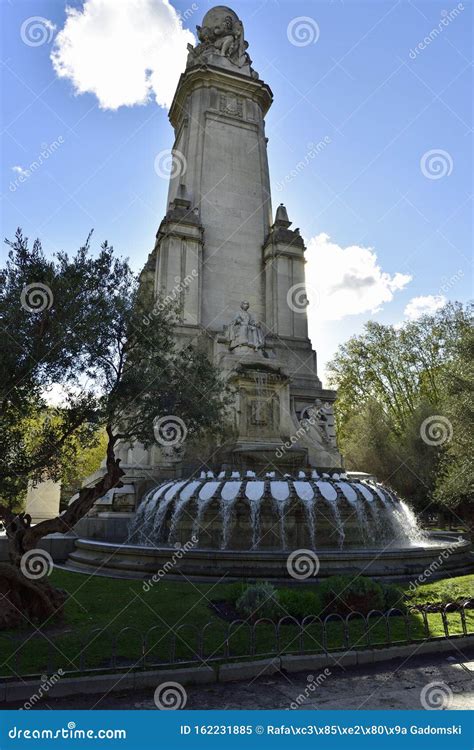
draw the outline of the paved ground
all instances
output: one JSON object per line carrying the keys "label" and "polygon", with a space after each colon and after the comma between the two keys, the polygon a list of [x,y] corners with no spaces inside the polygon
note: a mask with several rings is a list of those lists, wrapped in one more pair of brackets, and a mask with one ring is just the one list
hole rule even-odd
{"label": "paved ground", "polygon": [[[302,696],[301,709],[422,709],[421,696],[424,688],[427,703],[441,699],[443,707],[449,709],[474,709],[474,648],[465,653],[452,656],[432,654],[370,666],[334,670],[329,676],[320,677],[317,673],[308,679],[308,673],[280,674],[256,679],[252,682],[240,682],[187,687],[187,709],[287,709],[293,707],[298,697]],[[156,710],[153,688],[139,692],[113,693],[104,696],[91,695],[53,700],[49,699],[34,708],[77,709],[145,709]],[[317,682],[314,691],[307,687],[312,682],[313,686]],[[434,687],[430,683],[443,683]],[[2,707],[14,708],[12,704]]]}

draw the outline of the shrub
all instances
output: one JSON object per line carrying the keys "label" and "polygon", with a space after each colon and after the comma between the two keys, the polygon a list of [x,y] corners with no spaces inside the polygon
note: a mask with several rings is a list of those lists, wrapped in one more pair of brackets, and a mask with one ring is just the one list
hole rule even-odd
{"label": "shrub", "polygon": [[346,615],[354,610],[365,615],[371,610],[376,609],[383,611],[385,607],[383,586],[370,578],[361,576],[354,578],[347,576],[334,576],[327,579],[320,584],[319,591],[324,615],[335,613]]}
{"label": "shrub", "polygon": [[230,603],[235,606],[238,600],[242,595],[248,586],[245,582],[239,581],[228,585],[226,589],[225,599]]}
{"label": "shrub", "polygon": [[321,608],[320,600],[314,591],[295,589],[283,589],[279,591],[279,601],[282,607],[281,618],[287,614],[298,619],[301,619],[309,615],[318,615]]}
{"label": "shrub", "polygon": [[267,582],[260,582],[247,587],[239,598],[236,603],[236,609],[243,617],[252,619],[267,618],[273,619],[279,616],[280,609],[278,603],[278,593],[274,586]]}
{"label": "shrub", "polygon": [[382,585],[384,597],[384,610],[387,611],[393,608],[400,610],[403,613],[406,609],[403,592],[400,588],[395,585],[391,584],[384,584]]}

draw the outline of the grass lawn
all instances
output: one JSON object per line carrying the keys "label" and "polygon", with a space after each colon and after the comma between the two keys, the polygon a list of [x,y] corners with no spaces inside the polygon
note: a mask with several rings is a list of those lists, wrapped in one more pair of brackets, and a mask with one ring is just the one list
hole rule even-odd
{"label": "grass lawn", "polygon": [[[0,634],[0,676],[36,674],[52,674],[59,669],[63,671],[127,667],[136,664],[145,650],[148,665],[170,662],[174,647],[176,660],[191,661],[196,659],[194,653],[202,636],[205,657],[226,659],[225,644],[229,623],[218,617],[210,607],[210,600],[226,600],[231,596],[232,584],[199,584],[161,581],[144,593],[142,581],[111,579],[55,570],[50,577],[51,583],[69,593],[62,622],[48,622],[37,628],[26,626],[24,630],[6,631]],[[323,650],[323,630],[321,624],[315,623],[307,626],[300,643],[298,627],[290,624],[281,626],[279,650],[276,641],[274,624],[264,623],[255,628],[255,654],[260,655],[282,651],[289,653],[305,650],[315,652]],[[419,587],[410,599],[409,604],[439,603],[474,596],[474,574],[440,581]],[[229,639],[230,655],[244,655],[250,652],[250,627],[244,624],[235,626]],[[386,620],[373,616],[370,622],[370,643],[375,645],[389,642]],[[355,617],[351,620],[348,634],[350,646],[363,649],[367,643],[361,618]],[[341,622],[330,622],[327,626],[327,648],[332,649],[344,648],[344,632]],[[393,642],[406,640],[406,624],[403,617],[390,617],[390,637]],[[429,633],[432,637],[445,635],[440,612],[427,614]],[[423,619],[420,613],[409,614],[411,638],[420,639],[424,636]],[[448,615],[450,635],[462,634],[460,613],[454,612]],[[466,612],[468,631],[474,633],[474,609]],[[112,646],[116,644],[116,661],[111,663]],[[144,645],[142,638],[150,631]]]}

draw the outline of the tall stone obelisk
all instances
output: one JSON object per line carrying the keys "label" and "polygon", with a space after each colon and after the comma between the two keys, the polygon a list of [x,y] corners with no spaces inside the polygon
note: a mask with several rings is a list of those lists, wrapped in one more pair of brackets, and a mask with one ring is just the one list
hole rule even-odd
{"label": "tall stone obelisk", "polygon": [[[225,455],[225,463],[251,468],[274,463],[292,468],[309,465],[332,468],[341,465],[336,445],[332,409],[335,393],[323,389],[317,374],[316,355],[307,336],[307,319],[304,301],[304,242],[297,229],[292,230],[285,206],[279,205],[273,221],[264,119],[272,102],[272,92],[252,67],[241,21],[231,9],[219,5],[207,12],[198,31],[199,44],[189,49],[186,69],[180,78],[169,115],[175,133],[167,212],[157,232],[156,245],[143,272],[154,278],[156,295],[181,297],[182,316],[175,335],[184,338],[204,333],[210,357],[219,364],[235,391],[235,442]],[[159,466],[162,462],[155,452],[148,463]]]}

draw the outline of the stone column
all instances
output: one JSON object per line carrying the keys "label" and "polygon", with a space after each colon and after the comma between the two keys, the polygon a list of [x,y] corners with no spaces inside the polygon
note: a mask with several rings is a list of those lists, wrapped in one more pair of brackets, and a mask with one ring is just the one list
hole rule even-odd
{"label": "stone column", "polygon": [[170,120],[175,132],[175,164],[169,190],[169,201],[174,202],[181,184],[185,184],[192,205],[197,208],[205,232],[202,262],[202,287],[201,324],[211,331],[221,331],[243,298],[248,300],[258,319],[265,320],[265,288],[263,270],[262,247],[271,225],[271,203],[264,117],[272,102],[271,90],[255,73],[245,52],[238,54],[225,36],[212,37],[212,44],[202,30],[209,29],[210,39],[217,27],[233,23],[233,37],[235,46],[239,31],[237,16],[227,9],[213,8],[213,18],[205,18],[198,30],[205,42],[191,49],[187,69],[181,77],[170,111]]}
{"label": "stone column", "polygon": [[296,338],[306,340],[308,335],[304,266],[305,261],[304,257],[305,247],[304,242],[298,230],[291,230],[286,208],[281,203],[277,211],[275,221],[265,242],[264,251],[266,295],[266,321],[269,331],[275,336]]}
{"label": "stone column", "polygon": [[157,235],[154,285],[158,297],[178,302],[181,309],[181,321],[184,325],[197,326],[201,324],[202,290],[202,261],[203,233],[198,210],[193,208],[182,184],[178,194],[171,203],[166,216],[159,228]]}

